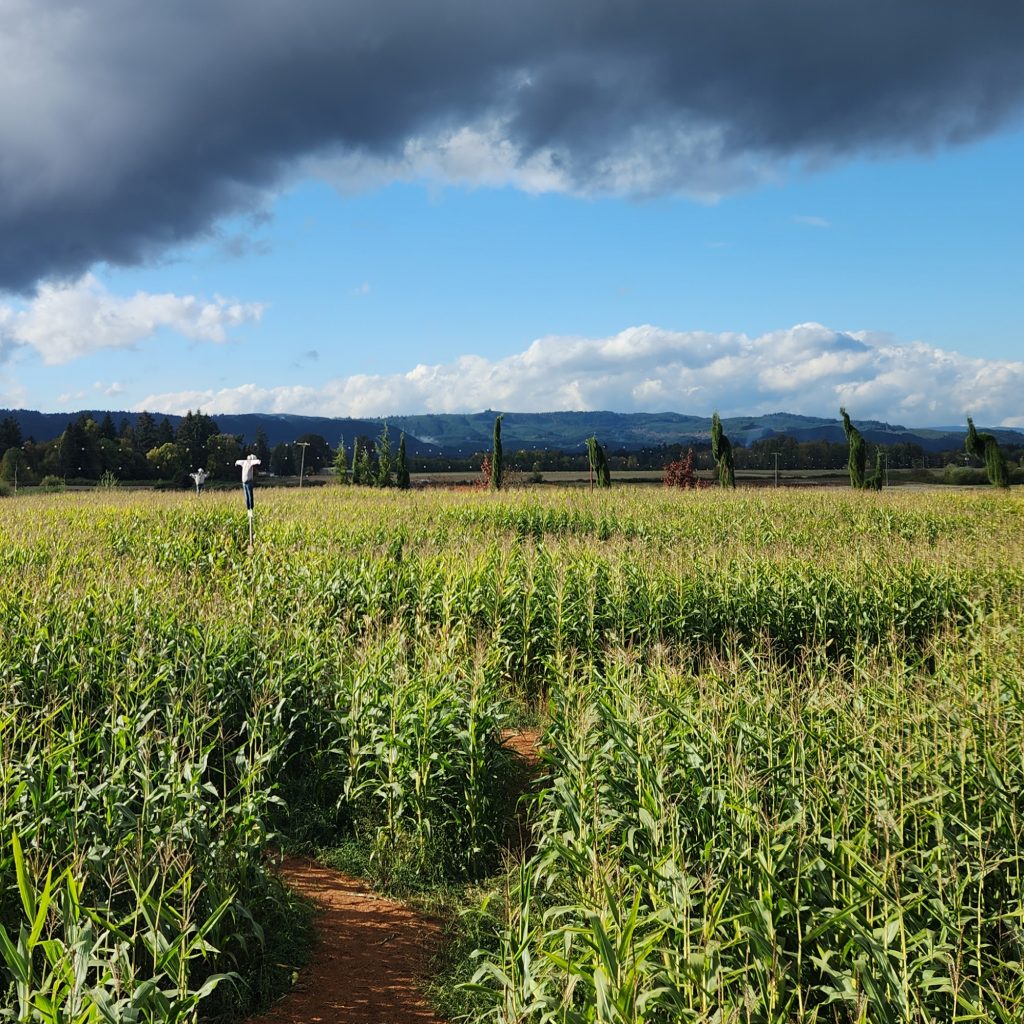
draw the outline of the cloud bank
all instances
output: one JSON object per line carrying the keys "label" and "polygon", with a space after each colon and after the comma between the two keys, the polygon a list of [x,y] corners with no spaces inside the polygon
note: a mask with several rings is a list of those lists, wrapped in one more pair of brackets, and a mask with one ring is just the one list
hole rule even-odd
{"label": "cloud bank", "polygon": [[199,407],[209,414],[259,412],[361,417],[434,412],[463,412],[491,408],[525,412],[563,410],[674,411],[706,415],[717,408],[724,416],[784,411],[809,415],[833,415],[844,404],[855,417],[908,422],[918,426],[958,423],[968,413],[989,424],[1023,425],[1019,397],[1024,389],[1024,361],[997,361],[974,358],[919,342],[899,344],[884,336],[867,332],[841,332],[810,322],[752,338],[738,333],[674,332],[651,326],[633,327],[604,339],[548,337],[534,341],[525,351],[494,361],[468,354],[449,364],[419,365],[402,374],[340,377],[318,386],[265,387],[250,383],[224,389],[150,394],[135,409],[180,414]]}
{"label": "cloud bank", "polygon": [[76,282],[41,285],[32,301],[23,310],[0,304],[0,361],[16,347],[33,348],[47,365],[63,364],[102,349],[133,349],[163,329],[173,330],[192,340],[219,343],[227,342],[229,329],[260,318],[264,306],[254,303],[242,304],[219,298],[206,302],[195,297],[139,292],[127,298],[111,295],[93,275],[87,274]]}
{"label": "cloud bank", "polygon": [[143,5],[127,0],[6,0],[0,9],[0,288],[26,290],[43,277],[78,275],[97,261],[130,264],[208,230],[219,216],[260,205],[266,190],[312,169],[348,187],[398,176],[530,189],[639,194],[678,192],[711,197],[802,165],[841,160],[856,154],[922,150],[975,139],[997,130],[1020,112],[1024,95],[1024,6],[1013,0],[776,0],[623,3],[619,0],[522,0],[506,5],[467,0],[195,0]]}

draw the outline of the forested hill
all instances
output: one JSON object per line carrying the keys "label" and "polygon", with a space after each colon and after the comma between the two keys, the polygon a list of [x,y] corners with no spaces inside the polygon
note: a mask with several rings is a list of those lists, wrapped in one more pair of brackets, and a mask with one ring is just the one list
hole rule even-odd
{"label": "forested hill", "polygon": [[[548,448],[569,452],[583,447],[586,438],[595,434],[608,450],[636,450],[673,444],[709,444],[711,418],[675,413],[622,413],[596,411],[592,412],[505,413],[502,425],[502,439],[506,449]],[[398,416],[388,419],[391,426],[446,450],[482,450],[490,447],[496,411],[488,410],[480,413]],[[755,441],[785,435],[800,441],[846,442],[841,420],[784,413],[723,418],[724,430],[734,444],[748,445]],[[916,428],[854,418],[865,439],[874,444],[918,444],[926,451],[943,451],[962,447],[967,425],[944,428]],[[1017,446],[1024,442],[1024,432],[986,427],[1000,439]]]}
{"label": "forested hill", "polygon": [[[431,414],[361,419],[251,413],[213,416],[220,431],[240,435],[250,442],[261,429],[270,445],[293,441],[306,434],[319,434],[333,447],[343,438],[349,447],[356,436],[377,437],[386,421],[396,442],[400,431],[406,431],[409,454],[468,454],[490,448],[496,411],[469,414]],[[594,433],[609,450],[636,450],[664,445],[708,443],[711,418],[674,413],[623,413],[597,412],[505,413],[503,421],[503,442],[507,450],[528,449],[582,450],[586,438]],[[723,419],[724,429],[734,444],[748,445],[757,440],[783,435],[802,441],[844,441],[841,420],[781,413]],[[869,443],[889,445],[913,442],[927,451],[948,451],[962,446],[966,427],[954,425],[944,428],[916,428],[857,418],[853,419]],[[0,410],[0,417],[11,416],[18,424],[23,436],[42,442],[58,437],[80,413],[42,413],[29,410]],[[1014,445],[1024,444],[1024,432],[980,426],[994,433],[1000,441]],[[125,419],[133,426],[140,414],[112,411],[110,415],[117,426]],[[107,411],[84,411],[99,422]],[[169,423],[176,428],[182,417],[168,416]],[[163,414],[152,413],[162,421]]]}

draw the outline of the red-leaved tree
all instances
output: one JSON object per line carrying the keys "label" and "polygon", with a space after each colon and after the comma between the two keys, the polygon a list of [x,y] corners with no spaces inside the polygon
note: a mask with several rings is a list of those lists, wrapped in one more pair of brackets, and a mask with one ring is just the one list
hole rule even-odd
{"label": "red-leaved tree", "polygon": [[667,487],[676,487],[686,489],[697,489],[707,485],[698,478],[694,469],[694,455],[691,447],[684,457],[669,463],[664,467],[663,476],[663,485]]}

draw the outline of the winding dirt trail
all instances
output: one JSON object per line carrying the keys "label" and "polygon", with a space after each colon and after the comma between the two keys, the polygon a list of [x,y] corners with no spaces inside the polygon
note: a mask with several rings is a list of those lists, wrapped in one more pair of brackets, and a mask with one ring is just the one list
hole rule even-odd
{"label": "winding dirt trail", "polygon": [[[421,988],[429,959],[441,937],[439,925],[401,904],[376,895],[365,883],[304,858],[288,857],[282,864],[281,875],[291,890],[311,901],[319,910],[315,919],[317,940],[310,963],[301,970],[295,986],[262,1015],[249,1019],[249,1024],[443,1024],[424,1000]],[[508,731],[502,741],[522,759],[526,786],[538,767],[538,730]],[[527,823],[517,819],[521,844],[529,843]]]}
{"label": "winding dirt trail", "polygon": [[313,902],[319,910],[315,922],[318,937],[311,962],[302,969],[295,986],[265,1013],[250,1020],[250,1024],[404,1024],[442,1024],[430,1010],[420,991],[427,961],[439,938],[439,926],[402,905],[375,895],[364,883],[306,859],[286,858],[281,875],[292,890]]}

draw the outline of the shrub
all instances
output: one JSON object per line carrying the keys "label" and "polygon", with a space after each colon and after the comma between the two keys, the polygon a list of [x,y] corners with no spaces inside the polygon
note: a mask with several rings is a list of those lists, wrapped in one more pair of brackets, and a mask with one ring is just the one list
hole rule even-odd
{"label": "shrub", "polygon": [[984,484],[989,481],[985,470],[977,468],[947,464],[944,469],[942,478],[944,483],[959,486]]}
{"label": "shrub", "polygon": [[687,456],[669,463],[664,467],[663,476],[663,485],[667,487],[676,487],[686,489],[695,489],[704,486],[697,476],[694,467],[694,457],[692,448],[687,451]]}

